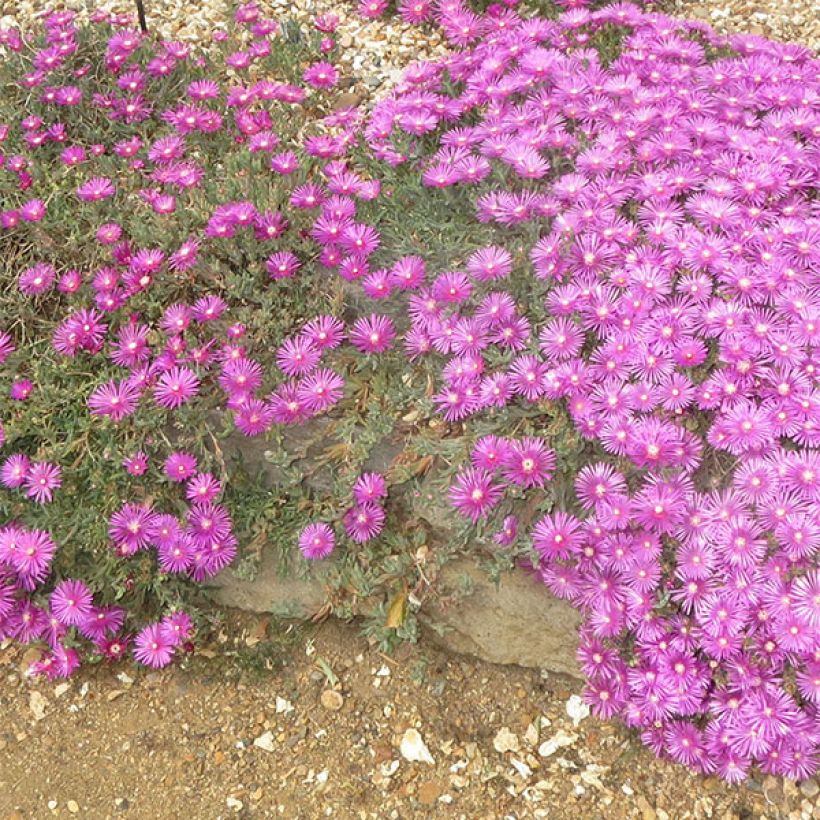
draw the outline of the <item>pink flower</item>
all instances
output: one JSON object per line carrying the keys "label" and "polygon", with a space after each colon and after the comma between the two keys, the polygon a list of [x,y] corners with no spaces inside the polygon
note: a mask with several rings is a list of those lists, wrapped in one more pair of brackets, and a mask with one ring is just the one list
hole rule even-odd
{"label": "pink flower", "polygon": [[76,193],[79,199],[86,202],[94,202],[115,196],[116,188],[110,179],[102,177],[93,177],[85,183],[77,188]]}
{"label": "pink flower", "polygon": [[53,491],[61,486],[61,470],[59,466],[45,462],[31,463],[26,475],[24,486],[28,497],[41,504],[51,502],[53,498]]}
{"label": "pink flower", "polygon": [[134,642],[133,655],[138,662],[154,668],[160,668],[168,665],[173,658],[175,645],[168,635],[162,628],[160,624],[155,623],[148,626],[139,632]]}
{"label": "pink flower", "polygon": [[349,337],[352,344],[361,352],[369,354],[382,352],[390,348],[396,334],[392,320],[387,316],[372,314],[368,317],[357,320],[350,332]]}
{"label": "pink flower", "polygon": [[300,550],[306,559],[315,560],[327,557],[335,549],[335,534],[328,524],[320,523],[314,523],[305,527],[300,534],[298,544]]}
{"label": "pink flower", "polygon": [[172,368],[161,375],[154,388],[154,397],[157,404],[165,408],[175,409],[186,403],[199,393],[200,381],[194,372],[185,367],[180,366]]}
{"label": "pink flower", "polygon": [[50,606],[51,610],[60,622],[68,626],[78,626],[84,622],[91,613],[92,595],[88,588],[84,583],[74,580],[68,580],[58,583],[50,597]]}

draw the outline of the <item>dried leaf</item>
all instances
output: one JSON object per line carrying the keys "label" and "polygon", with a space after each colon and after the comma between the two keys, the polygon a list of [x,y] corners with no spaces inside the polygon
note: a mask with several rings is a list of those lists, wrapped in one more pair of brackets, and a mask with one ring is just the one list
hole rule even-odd
{"label": "dried leaf", "polygon": [[407,608],[407,590],[403,589],[394,596],[389,606],[385,623],[385,628],[397,629],[402,625],[405,619]]}

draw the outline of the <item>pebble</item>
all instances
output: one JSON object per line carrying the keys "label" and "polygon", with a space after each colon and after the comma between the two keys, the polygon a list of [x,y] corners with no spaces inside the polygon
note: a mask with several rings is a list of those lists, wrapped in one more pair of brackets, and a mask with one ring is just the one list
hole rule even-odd
{"label": "pebble", "polygon": [[572,745],[578,739],[578,735],[568,733],[563,730],[559,730],[556,734],[542,743],[538,748],[538,752],[541,757],[549,757],[555,753],[558,749]]}
{"label": "pebble", "polygon": [[496,751],[502,754],[508,752],[517,752],[520,747],[519,738],[507,726],[503,726],[496,735],[493,741],[493,746]]}
{"label": "pebble", "polygon": [[272,753],[275,748],[275,742],[273,733],[271,731],[267,731],[253,740],[253,745],[256,747]]}
{"label": "pebble", "polygon": [[431,754],[420,733],[414,727],[406,730],[400,742],[400,752],[403,758],[410,762],[422,762],[434,765],[435,761]]}
{"label": "pebble", "polygon": [[66,805],[69,812],[73,814],[77,814],[79,812],[80,808],[77,802],[73,800],[68,800]]}
{"label": "pebble", "polygon": [[576,728],[584,720],[590,716],[590,707],[584,702],[580,696],[576,695],[572,695],[566,703],[566,710],[567,714],[572,720]]}
{"label": "pebble", "polygon": [[650,805],[645,796],[639,794],[635,801],[638,808],[641,812],[642,820],[656,820],[657,814],[654,808]]}
{"label": "pebble", "polygon": [[331,689],[326,689],[321,693],[320,700],[321,705],[326,709],[330,711],[338,711],[342,708],[344,701],[342,696],[338,691]]}
{"label": "pebble", "polygon": [[799,787],[801,794],[809,800],[813,800],[820,792],[820,787],[815,779],[811,778],[802,782]]}
{"label": "pebble", "polygon": [[48,700],[39,692],[34,690],[30,692],[29,701],[29,707],[34,717],[35,721],[39,721],[45,718],[46,712],[48,705]]}

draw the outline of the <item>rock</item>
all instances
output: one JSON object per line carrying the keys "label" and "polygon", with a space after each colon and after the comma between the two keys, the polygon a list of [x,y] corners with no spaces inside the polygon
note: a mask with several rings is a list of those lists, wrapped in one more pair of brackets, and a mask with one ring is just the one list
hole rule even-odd
{"label": "rock", "polygon": [[68,800],[66,804],[68,811],[73,814],[77,814],[80,810],[79,806],[77,802],[73,800]]}
{"label": "rock", "polygon": [[403,758],[410,762],[424,762],[432,765],[436,764],[420,733],[414,727],[406,730],[400,742],[400,752]]}
{"label": "rock", "polygon": [[578,727],[579,723],[590,716],[590,707],[584,702],[580,696],[576,695],[572,695],[567,702],[566,709],[567,715],[572,719],[574,727]]}
{"label": "rock", "polygon": [[[463,576],[469,577],[473,591],[467,598],[443,611],[436,608],[421,611],[418,618],[430,627],[429,637],[449,650],[471,655],[489,662],[544,669],[581,678],[576,659],[578,629],[581,619],[577,611],[566,603],[552,596],[543,585],[521,570],[516,570],[501,577],[498,587],[474,562],[467,559],[460,559],[444,566],[438,585],[456,587]],[[438,631],[442,626],[446,630],[442,635]]]}
{"label": "rock", "polygon": [[321,694],[320,699],[321,705],[326,709],[330,711],[339,711],[343,705],[343,697],[338,691],[331,689],[325,689]]}
{"label": "rock", "polygon": [[541,757],[549,757],[561,748],[572,745],[578,739],[578,735],[568,733],[560,729],[556,734],[542,743],[538,748],[538,752]]}
{"label": "rock", "polygon": [[228,808],[234,811],[238,812],[242,810],[244,806],[242,802],[232,796],[226,797],[226,804]]}
{"label": "rock", "polygon": [[801,794],[809,800],[813,800],[820,792],[820,787],[815,779],[811,778],[802,782],[799,787]]}
{"label": "rock", "polygon": [[270,731],[266,731],[265,733],[254,739],[253,744],[256,747],[272,753],[275,748],[275,742],[273,733]]}
{"label": "rock", "polygon": [[48,700],[39,692],[34,690],[30,692],[29,701],[29,707],[34,717],[35,721],[39,721],[45,718],[46,712],[48,705]]}
{"label": "rock", "polygon": [[493,746],[496,751],[502,754],[508,752],[516,752],[520,749],[519,739],[508,727],[504,726],[497,733],[493,741]]}
{"label": "rock", "polygon": [[283,575],[277,565],[277,560],[271,551],[264,551],[255,577],[251,580],[239,578],[228,568],[212,579],[216,601],[223,605],[256,612],[274,613],[284,617],[307,619],[313,616],[325,603],[326,597],[323,584],[318,574],[302,579]]}

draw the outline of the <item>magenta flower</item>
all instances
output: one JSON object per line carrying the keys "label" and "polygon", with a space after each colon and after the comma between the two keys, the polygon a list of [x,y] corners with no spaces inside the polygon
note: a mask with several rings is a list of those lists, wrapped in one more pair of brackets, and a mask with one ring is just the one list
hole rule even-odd
{"label": "magenta flower", "polygon": [[470,467],[461,471],[456,477],[449,490],[449,498],[452,505],[463,515],[469,518],[475,523],[485,516],[502,498],[504,491],[503,487],[493,482],[492,474],[479,468]]}
{"label": "magenta flower", "polygon": [[164,465],[164,472],[169,479],[175,482],[181,482],[185,481],[195,474],[197,467],[197,460],[194,455],[186,452],[179,451],[171,454],[166,458]]}
{"label": "magenta flower", "polygon": [[124,555],[130,555],[147,546],[153,536],[154,516],[153,512],[147,507],[134,504],[125,504],[120,510],[111,516],[108,533],[118,550]]}
{"label": "magenta flower", "polygon": [[133,654],[136,660],[144,665],[156,668],[167,666],[173,658],[175,645],[160,624],[155,623],[148,626],[139,632],[134,641]]}
{"label": "magenta flower", "polygon": [[0,473],[0,482],[8,488],[17,488],[23,486],[27,479],[31,468],[31,461],[23,454],[19,453],[10,456],[4,460]]}
{"label": "magenta flower", "polygon": [[367,472],[361,474],[354,484],[352,490],[354,498],[358,504],[363,504],[367,502],[374,502],[378,503],[379,499],[386,498],[387,494],[387,489],[384,476],[379,473]]}
{"label": "magenta flower", "polygon": [[382,531],[385,519],[385,511],[378,505],[371,502],[366,502],[350,508],[343,517],[343,521],[347,535],[353,540],[359,543],[363,543],[373,539]]}
{"label": "magenta flower", "polygon": [[116,423],[133,413],[136,409],[141,394],[141,390],[125,381],[111,381],[93,390],[87,402],[92,414],[97,415],[108,416]]}
{"label": "magenta flower", "polygon": [[56,273],[53,267],[47,263],[40,263],[36,265],[28,268],[21,273],[18,286],[21,292],[27,295],[36,295],[41,294],[50,289],[54,282],[56,277]]}
{"label": "magenta flower", "polygon": [[390,348],[396,334],[392,320],[386,316],[372,314],[367,318],[361,318],[355,322],[349,334],[350,341],[361,352],[369,354],[382,352]]}
{"label": "magenta flower", "polygon": [[328,524],[321,523],[314,523],[305,527],[299,535],[298,546],[304,557],[314,561],[327,557],[335,548],[335,534]]}
{"label": "magenta flower", "polygon": [[555,467],[555,456],[552,450],[546,447],[542,439],[531,437],[527,437],[519,441],[511,441],[509,449],[504,458],[502,470],[505,479],[511,483],[519,485],[525,488],[537,486],[541,487],[552,477],[552,473]]}
{"label": "magenta flower", "polygon": [[78,626],[86,621],[91,612],[92,600],[91,592],[83,582],[72,580],[64,580],[57,585],[50,597],[50,609],[59,621],[67,626]]}
{"label": "magenta flower", "polygon": [[196,374],[188,368],[181,366],[172,368],[161,375],[154,388],[154,397],[157,404],[165,408],[175,409],[186,403],[199,393],[200,381]]}
{"label": "magenta flower", "polygon": [[96,202],[114,196],[116,192],[114,184],[110,179],[102,177],[93,177],[85,183],[77,188],[76,193],[79,199],[86,202]]}
{"label": "magenta flower", "polygon": [[61,470],[59,466],[45,462],[39,462],[30,464],[24,482],[27,497],[41,504],[51,502],[53,498],[53,492],[61,486]]}

